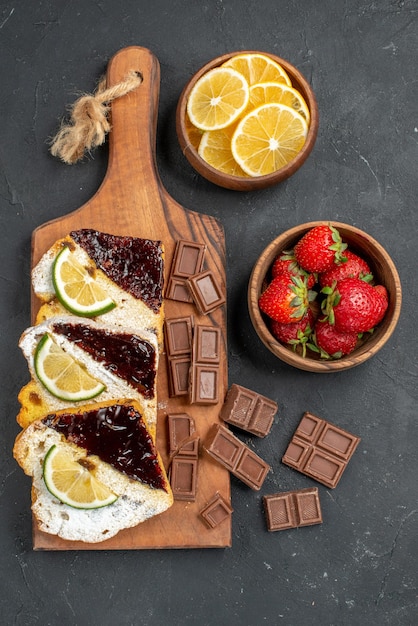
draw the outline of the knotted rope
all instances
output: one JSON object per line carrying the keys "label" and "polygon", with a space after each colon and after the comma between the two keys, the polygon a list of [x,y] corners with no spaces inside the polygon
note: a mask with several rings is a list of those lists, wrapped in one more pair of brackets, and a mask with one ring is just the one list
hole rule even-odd
{"label": "knotted rope", "polygon": [[89,151],[105,142],[106,135],[110,130],[110,124],[107,117],[110,109],[110,102],[125,95],[139,86],[142,81],[142,77],[138,72],[132,71],[127,76],[125,80],[111,87],[106,88],[106,78],[101,79],[96,90],[93,94],[86,94],[82,96],[72,105],[69,123],[63,124],[53,139],[50,150],[53,156],[57,156],[67,164],[72,164],[80,160],[84,155],[85,151]]}

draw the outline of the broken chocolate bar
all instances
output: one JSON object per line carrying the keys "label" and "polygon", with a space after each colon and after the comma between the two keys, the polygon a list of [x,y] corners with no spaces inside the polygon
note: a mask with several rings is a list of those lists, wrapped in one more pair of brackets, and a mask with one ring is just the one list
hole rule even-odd
{"label": "broken chocolate bar", "polygon": [[360,438],[306,411],[283,457],[282,462],[330,488],[335,488],[360,441]]}
{"label": "broken chocolate bar", "polygon": [[193,418],[186,413],[180,413],[176,414],[167,414],[168,432],[169,456],[176,455],[194,458],[198,457],[198,450],[199,438],[195,431],[195,423]]}
{"label": "broken chocolate bar", "polygon": [[323,522],[319,498],[318,489],[315,487],[263,496],[263,500],[268,530],[275,531],[317,524],[319,524]]}
{"label": "broken chocolate bar", "polygon": [[215,495],[200,512],[200,514],[206,523],[210,528],[214,528],[220,524],[225,520],[230,518],[233,510],[229,503],[217,492]]}
{"label": "broken chocolate bar", "polygon": [[170,483],[175,501],[176,500],[181,500],[194,501],[196,497],[197,483],[197,479],[198,459],[194,458],[187,458],[176,455],[172,460],[170,467]]}
{"label": "broken chocolate bar", "polygon": [[254,490],[260,489],[269,470],[270,466],[247,446],[231,433],[225,426],[219,425],[215,425],[204,445],[205,449],[211,456],[225,467],[234,475]]}
{"label": "broken chocolate bar", "polygon": [[181,240],[177,241],[166,289],[165,298],[183,302],[194,302],[186,282],[189,277],[194,275],[202,270],[204,257],[206,246],[202,243]]}
{"label": "broken chocolate bar", "polygon": [[206,269],[206,271],[198,273],[188,278],[187,283],[194,302],[199,312],[203,315],[207,315],[215,310],[226,302],[226,298],[224,293],[218,283],[212,271]]}
{"label": "broken chocolate bar", "polygon": [[192,356],[189,383],[189,398],[191,404],[214,404],[218,403],[220,395],[220,346],[221,336],[220,329],[216,327],[205,325],[196,325],[194,330]]}
{"label": "broken chocolate bar", "polygon": [[278,407],[277,403],[253,391],[236,384],[232,384],[226,396],[225,401],[220,413],[220,417],[226,422],[250,433],[260,437],[265,437],[270,431]]}
{"label": "broken chocolate bar", "polygon": [[193,320],[193,316],[186,316],[182,317],[165,319],[164,332],[167,361],[167,371],[170,397],[187,395],[189,390],[189,372],[191,363]]}

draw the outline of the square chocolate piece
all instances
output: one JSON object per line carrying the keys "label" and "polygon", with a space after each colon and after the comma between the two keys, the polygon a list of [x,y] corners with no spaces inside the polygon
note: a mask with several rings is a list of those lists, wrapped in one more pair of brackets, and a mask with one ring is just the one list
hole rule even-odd
{"label": "square chocolate piece", "polygon": [[323,521],[319,497],[317,487],[279,493],[265,496],[263,498],[268,530],[273,531],[284,530],[286,529],[319,524]]}
{"label": "square chocolate piece", "polygon": [[187,282],[194,302],[199,312],[203,315],[207,315],[215,310],[226,302],[226,298],[212,271],[206,270],[188,278]]}
{"label": "square chocolate piece", "polygon": [[167,419],[168,429],[169,455],[175,455],[197,458],[198,454],[198,450],[199,438],[195,431],[195,423],[193,418],[186,413],[179,413],[175,414],[168,414]]}
{"label": "square chocolate piece", "polygon": [[193,339],[193,360],[198,363],[214,364],[217,365],[220,363],[221,346],[221,335],[220,328],[213,326],[197,324],[195,328]]}
{"label": "square chocolate piece", "polygon": [[229,503],[218,493],[216,494],[199,513],[210,528],[214,528],[230,517],[233,511],[233,510]]}
{"label": "square chocolate piece", "polygon": [[173,459],[170,466],[170,482],[173,494],[173,498],[176,500],[194,501],[196,497],[197,479],[198,459],[181,457],[177,455]]}
{"label": "square chocolate piece", "polygon": [[174,358],[168,360],[168,367],[169,389],[170,396],[172,397],[188,395],[189,391],[189,375],[191,363],[191,356],[185,356],[183,357]]}
{"label": "square chocolate piece", "polygon": [[219,400],[220,372],[219,367],[215,366],[196,363],[192,363],[191,372],[189,383],[190,387],[189,392],[190,404],[217,404]]}
{"label": "square chocolate piece", "polygon": [[172,318],[166,319],[164,325],[165,346],[168,357],[172,358],[186,354],[190,354],[192,349],[193,316],[183,316],[185,317]]}
{"label": "square chocolate piece", "polygon": [[303,416],[283,457],[282,462],[330,488],[335,488],[360,441],[360,438],[306,411]]}

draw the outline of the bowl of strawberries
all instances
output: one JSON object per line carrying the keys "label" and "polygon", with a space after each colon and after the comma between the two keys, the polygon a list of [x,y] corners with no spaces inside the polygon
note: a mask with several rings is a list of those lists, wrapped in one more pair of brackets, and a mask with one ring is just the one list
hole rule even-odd
{"label": "bowl of strawberries", "polygon": [[299,225],[283,233],[271,242],[257,260],[250,278],[248,290],[248,303],[251,320],[258,335],[267,348],[281,360],[302,370],[323,373],[346,370],[362,363],[377,353],[391,336],[399,319],[402,296],[400,279],[394,263],[383,247],[369,235],[356,227],[338,222],[317,221]]}

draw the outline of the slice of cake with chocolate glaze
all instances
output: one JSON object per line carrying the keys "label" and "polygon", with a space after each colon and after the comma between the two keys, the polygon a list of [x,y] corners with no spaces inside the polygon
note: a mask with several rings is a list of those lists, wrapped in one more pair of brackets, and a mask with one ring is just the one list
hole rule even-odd
{"label": "slice of cake with chocolate glaze", "polygon": [[[141,405],[136,400],[115,400],[66,409],[45,415],[31,424],[17,436],[13,452],[16,460],[27,475],[32,476],[32,511],[41,531],[56,535],[66,540],[94,543],[103,541],[117,534],[120,530],[138,525],[146,520],[167,510],[173,504],[173,496],[162,460],[155,446]],[[67,478],[68,474],[67,468],[72,469],[74,477]]]}
{"label": "slice of cake with chocolate glaze", "polygon": [[[155,439],[157,411],[157,374],[159,358],[158,341],[153,333],[135,328],[127,327],[123,330],[109,324],[103,324],[93,320],[68,315],[59,317],[52,317],[37,325],[29,328],[22,334],[19,345],[27,360],[32,380],[20,393],[19,397],[22,407],[17,419],[20,426],[25,427],[40,416],[43,412],[60,410],[70,406],[77,406],[76,396],[62,395],[59,391],[60,387],[54,384],[60,375],[70,368],[74,368],[73,380],[69,382],[74,386],[79,378],[87,376],[87,382],[93,381],[94,395],[93,402],[100,402],[120,398],[133,398],[138,400],[141,404],[152,435]],[[40,346],[44,346],[46,338],[52,346],[51,353],[45,357],[49,362],[39,362]],[[56,380],[51,380],[54,376],[54,357],[56,362]]]}
{"label": "slice of cake with chocolate glaze", "polygon": [[134,326],[154,332],[162,344],[163,313],[164,249],[161,241],[125,236],[119,236],[105,233],[92,229],[73,230],[65,237],[57,241],[41,258],[32,271],[32,283],[35,295],[44,303],[38,314],[37,323],[55,315],[63,315],[68,313],[62,299],[57,296],[57,286],[54,282],[54,264],[62,251],[68,248],[71,259],[87,272],[98,288],[102,290],[115,305],[106,306],[94,319],[120,326]]}

